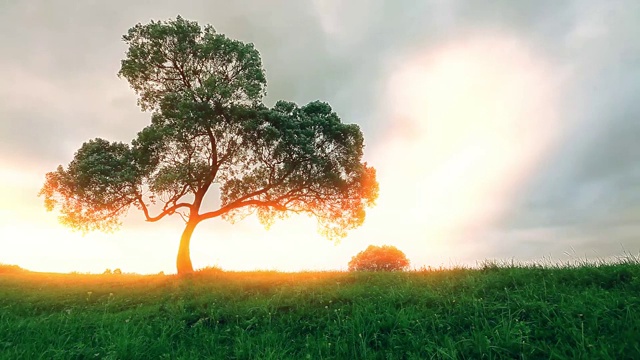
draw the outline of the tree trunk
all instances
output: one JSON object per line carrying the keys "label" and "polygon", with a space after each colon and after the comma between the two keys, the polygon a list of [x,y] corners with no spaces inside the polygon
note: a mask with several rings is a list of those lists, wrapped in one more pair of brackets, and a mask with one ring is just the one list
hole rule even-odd
{"label": "tree trunk", "polygon": [[193,232],[195,228],[198,223],[197,221],[188,221],[186,227],[181,237],[177,258],[177,273],[180,275],[191,273],[193,272],[193,268],[190,256],[190,240]]}

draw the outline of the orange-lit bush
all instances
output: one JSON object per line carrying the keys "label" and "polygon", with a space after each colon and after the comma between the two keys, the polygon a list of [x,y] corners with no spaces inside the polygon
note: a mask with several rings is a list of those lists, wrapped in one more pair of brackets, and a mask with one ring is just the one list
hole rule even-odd
{"label": "orange-lit bush", "polygon": [[121,275],[122,273],[121,269],[117,268],[116,269],[112,271],[111,269],[107,268],[103,273],[103,275]]}
{"label": "orange-lit bush", "polygon": [[348,265],[349,271],[399,271],[407,269],[410,263],[403,252],[393,246],[384,245],[382,246],[378,246],[370,245],[366,250],[362,251],[352,258]]}
{"label": "orange-lit bush", "polygon": [[24,272],[25,270],[20,267],[16,265],[12,265],[4,264],[0,263],[0,273],[13,273]]}

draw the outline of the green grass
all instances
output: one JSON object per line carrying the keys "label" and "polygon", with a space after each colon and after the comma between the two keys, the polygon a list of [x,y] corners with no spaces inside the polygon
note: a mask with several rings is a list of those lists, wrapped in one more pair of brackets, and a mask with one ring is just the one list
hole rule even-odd
{"label": "green grass", "polygon": [[635,261],[615,265],[607,264],[560,267],[486,265],[481,269],[428,270],[402,273],[300,273],[203,271],[188,277],[123,275],[41,274],[14,270],[0,272],[0,359],[467,359],[640,359],[640,266]]}

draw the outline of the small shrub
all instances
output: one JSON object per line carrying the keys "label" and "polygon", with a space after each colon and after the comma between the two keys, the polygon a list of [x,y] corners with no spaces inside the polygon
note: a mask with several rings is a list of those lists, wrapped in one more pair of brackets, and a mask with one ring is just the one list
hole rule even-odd
{"label": "small shrub", "polygon": [[224,272],[220,267],[216,266],[207,266],[207,267],[199,269],[196,272],[200,274],[215,274]]}
{"label": "small shrub", "polygon": [[366,250],[362,251],[352,258],[348,265],[349,271],[399,271],[406,270],[410,263],[405,254],[394,246],[385,245],[379,246],[370,245]]}
{"label": "small shrub", "polygon": [[14,273],[23,272],[26,271],[17,265],[0,264],[0,273]]}

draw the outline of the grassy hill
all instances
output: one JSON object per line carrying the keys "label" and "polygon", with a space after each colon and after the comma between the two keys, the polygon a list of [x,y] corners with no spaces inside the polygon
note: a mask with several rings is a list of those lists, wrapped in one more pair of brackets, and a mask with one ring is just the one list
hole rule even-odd
{"label": "grassy hill", "polygon": [[549,268],[487,265],[482,269],[431,270],[400,273],[348,273],[336,272],[302,273],[202,271],[188,277],[167,276],[54,274],[31,273],[14,268],[0,268],[0,359],[438,359],[640,359],[640,264],[629,262],[624,264]]}

